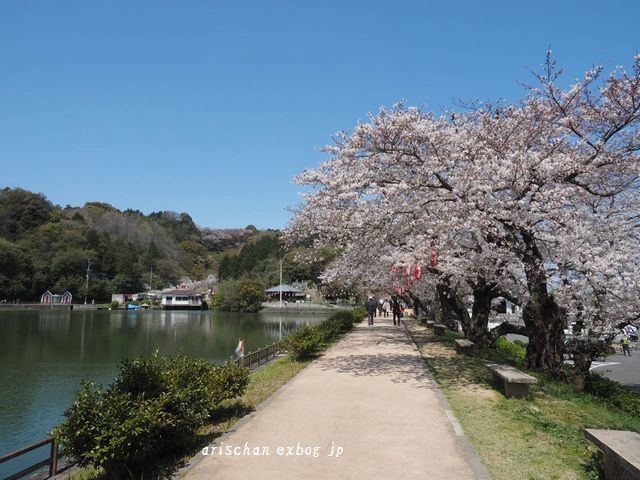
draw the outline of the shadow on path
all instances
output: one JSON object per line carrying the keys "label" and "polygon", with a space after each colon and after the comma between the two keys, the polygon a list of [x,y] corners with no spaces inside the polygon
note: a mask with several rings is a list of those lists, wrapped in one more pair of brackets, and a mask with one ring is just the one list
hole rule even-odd
{"label": "shadow on path", "polygon": [[[420,356],[416,353],[407,353],[407,346],[414,352],[413,343],[406,333],[403,327],[384,325],[376,325],[372,328],[364,327],[357,330],[343,341],[341,348],[335,355],[322,358],[318,363],[319,368],[325,371],[334,371],[359,377],[388,377],[391,382],[399,384],[410,384],[416,388],[432,388],[432,382],[427,373],[425,364]],[[372,353],[357,353],[365,347],[370,349],[379,350]]]}

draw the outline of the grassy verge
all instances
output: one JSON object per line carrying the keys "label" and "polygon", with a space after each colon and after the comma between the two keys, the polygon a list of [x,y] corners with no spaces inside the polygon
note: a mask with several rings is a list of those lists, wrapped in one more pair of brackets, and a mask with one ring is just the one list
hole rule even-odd
{"label": "grassy verge", "polygon": [[640,418],[610,407],[605,399],[577,391],[571,386],[537,374],[538,382],[527,399],[507,399],[492,387],[490,373],[485,364],[489,361],[516,364],[522,360],[508,348],[480,351],[472,355],[457,355],[452,345],[456,334],[449,332],[444,339],[437,339],[430,330],[414,321],[407,321],[408,327],[421,352],[475,449],[495,480],[599,479],[599,451],[583,437],[583,428],[601,428],[640,431]]}
{"label": "grassy verge", "polygon": [[255,410],[257,406],[269,397],[306,367],[311,361],[296,361],[286,356],[257,370],[250,375],[250,381],[244,394],[239,399],[223,404],[215,413],[210,424],[203,429],[204,441],[203,446],[209,443],[226,431],[245,415]]}

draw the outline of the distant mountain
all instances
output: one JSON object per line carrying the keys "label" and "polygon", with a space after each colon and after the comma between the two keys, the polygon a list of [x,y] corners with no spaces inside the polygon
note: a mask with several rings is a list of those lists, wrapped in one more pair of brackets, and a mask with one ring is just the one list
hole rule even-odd
{"label": "distant mountain", "polygon": [[[120,210],[106,203],[90,202],[81,207],[62,207],[52,204],[44,195],[17,188],[0,189],[0,300],[37,299],[46,289],[61,293],[68,290],[74,295],[99,301],[108,300],[112,292],[132,292],[144,289],[152,280],[154,288],[173,285],[185,280],[198,280],[217,274],[216,254],[229,249],[240,249],[252,236],[261,234],[252,225],[242,229],[214,229],[198,227],[187,213],[160,211],[146,215],[137,210]],[[85,278],[88,265],[90,269],[89,291],[85,291]]]}

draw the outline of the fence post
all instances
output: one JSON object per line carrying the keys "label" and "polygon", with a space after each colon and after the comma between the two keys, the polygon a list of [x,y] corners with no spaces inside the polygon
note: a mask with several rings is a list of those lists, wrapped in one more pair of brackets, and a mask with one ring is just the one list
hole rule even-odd
{"label": "fence post", "polygon": [[56,475],[57,471],[58,449],[58,444],[57,444],[55,439],[52,439],[51,444],[51,456],[50,460],[51,460],[49,471],[49,477],[52,477]]}

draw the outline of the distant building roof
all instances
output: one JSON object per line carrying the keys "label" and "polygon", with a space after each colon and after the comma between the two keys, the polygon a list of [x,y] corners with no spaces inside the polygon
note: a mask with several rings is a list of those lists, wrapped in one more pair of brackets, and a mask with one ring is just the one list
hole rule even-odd
{"label": "distant building roof", "polygon": [[278,293],[281,291],[284,293],[304,293],[297,289],[289,285],[283,284],[276,286],[265,290],[266,293]]}
{"label": "distant building roof", "polygon": [[175,290],[171,290],[163,292],[162,291],[162,295],[185,295],[187,296],[200,295],[197,291],[190,289],[173,289]]}

